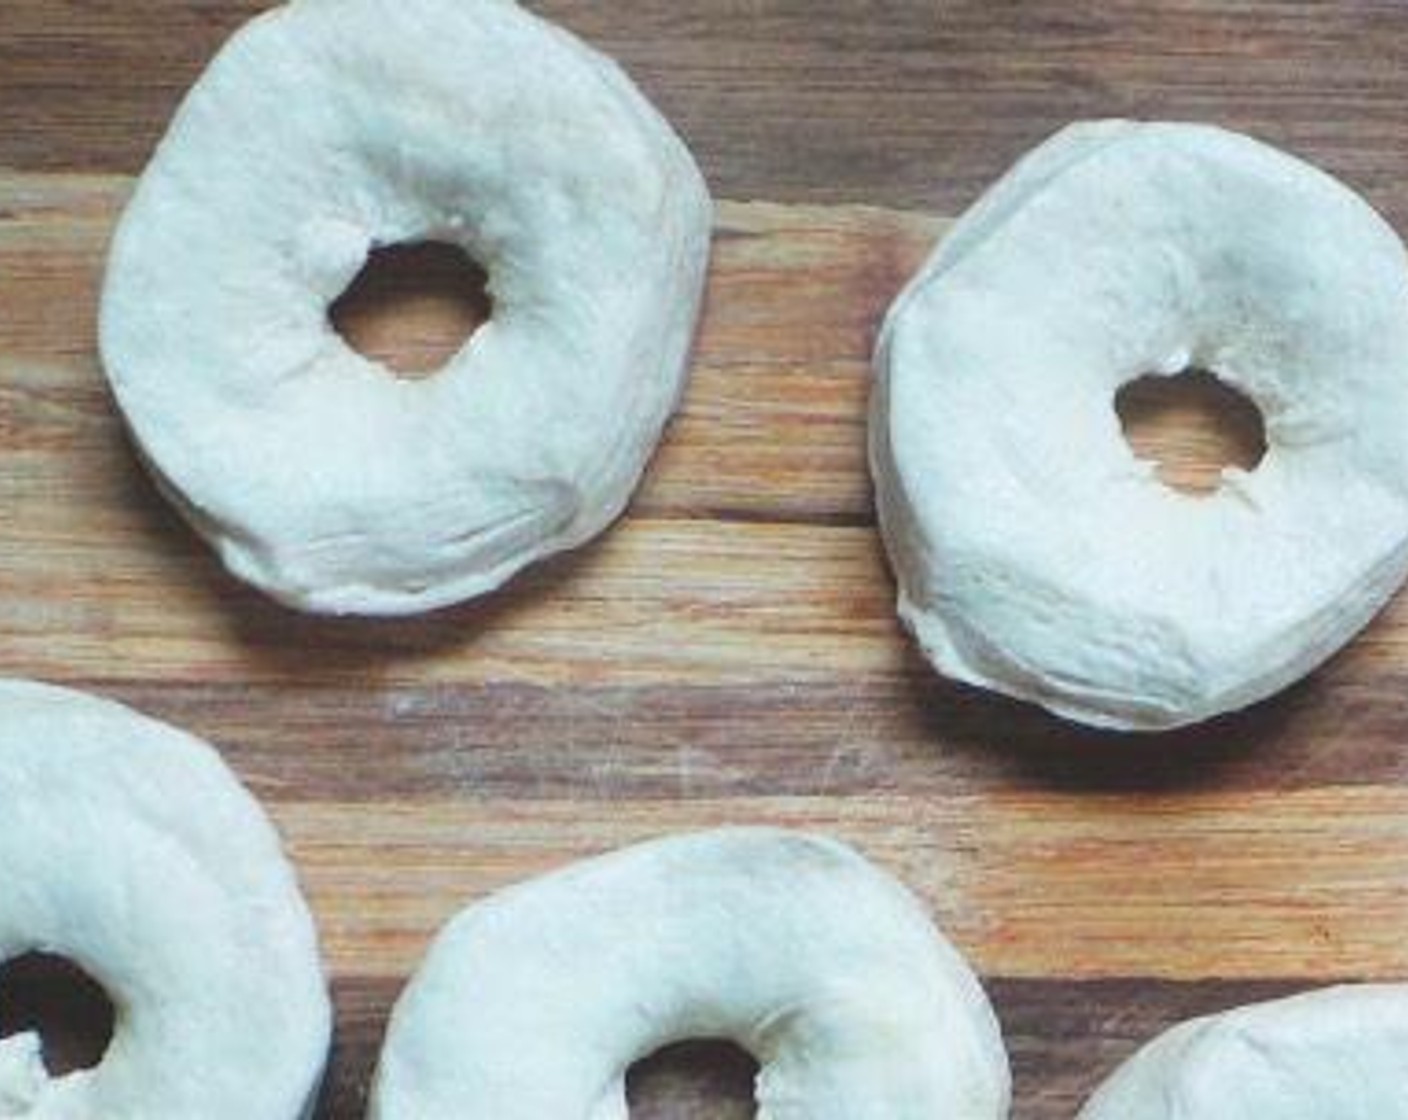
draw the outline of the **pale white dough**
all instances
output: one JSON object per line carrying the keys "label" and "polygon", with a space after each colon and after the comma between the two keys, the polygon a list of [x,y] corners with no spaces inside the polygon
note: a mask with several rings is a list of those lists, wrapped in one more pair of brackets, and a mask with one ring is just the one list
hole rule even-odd
{"label": "pale white dough", "polygon": [[1145,1047],[1101,1086],[1079,1114],[1079,1120],[1408,1120],[1408,985],[1368,985],[1330,989],[1248,1007],[1178,1025]]}
{"label": "pale white dough", "polygon": [[[712,209],[704,182],[683,144],[613,62],[506,0],[300,0],[259,17],[231,40],[190,93],[137,189],[114,240],[102,308],[101,341],[106,370],[133,433],[161,486],[232,571],[290,605],[313,612],[396,615],[434,608],[493,590],[529,562],[587,541],[621,513],[682,393],[707,264]],[[353,351],[328,323],[327,310],[377,246],[428,240],[458,244],[488,270],[495,315],[435,377],[403,381]]]}
{"label": "pale white dough", "polygon": [[1007,1115],[1010,1079],[997,1025],[977,980],[906,889],[837,842],[797,833],[738,829],[669,838],[594,859],[502,893],[466,910],[443,931],[394,1011],[373,1092],[371,1120],[628,1120],[623,1076],[634,1061],[676,1040],[707,1037],[732,1039],[759,1059],[758,1120],[996,1120]]}
{"label": "pale white dough", "polygon": [[313,924],[274,831],[259,808],[208,745],[120,706],[69,691],[21,682],[0,682],[0,962],[39,950],[69,958],[105,988],[117,1011],[114,1035],[102,1061],[92,1069],[51,1079],[41,1062],[37,1037],[28,1033],[0,1040],[0,1120],[296,1120],[311,1114],[330,1040],[331,1015]]}
{"label": "pale white dough", "polygon": [[[1109,121],[1071,126],[1027,156],[961,220],[890,313],[878,350],[870,445],[882,524],[900,587],[899,611],[936,667],[949,676],[1034,702],[1077,721],[1119,729],[1155,730],[1196,722],[1266,697],[1315,667],[1361,629],[1399,586],[1408,568],[1408,267],[1400,240],[1362,199],[1315,168],[1244,136],[1198,125]],[[1208,369],[1252,399],[1264,416],[1269,451],[1255,472],[1229,471],[1214,497],[1187,496],[1164,486],[1125,441],[1113,402],[1119,387],[1147,373],[1172,374],[1189,367]]]}

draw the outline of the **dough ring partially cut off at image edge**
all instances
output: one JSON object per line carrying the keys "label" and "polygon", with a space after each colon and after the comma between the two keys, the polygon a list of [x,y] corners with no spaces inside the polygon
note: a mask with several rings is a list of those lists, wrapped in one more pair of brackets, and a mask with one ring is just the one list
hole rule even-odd
{"label": "dough ring partially cut off at image edge", "polygon": [[[1360,197],[1316,168],[1244,136],[1206,126],[1110,121],[1071,126],[1027,156],[962,218],[891,311],[878,346],[870,454],[883,529],[900,588],[900,613],[935,666],[950,677],[1037,703],[1078,722],[1125,730],[1157,730],[1193,723],[1261,700],[1307,673],[1349,640],[1385,604],[1408,572],[1408,261],[1398,237]],[[1248,397],[1262,413],[1268,450],[1254,472],[1228,471],[1217,494],[1198,498],[1165,487],[1125,441],[1113,401],[1121,387],[1147,374],[1170,374],[1205,369]]]}
{"label": "dough ring partially cut off at image edge", "polygon": [[42,1062],[38,1038],[30,1032],[0,1039],[0,1119],[9,1120],[298,1120],[311,1116],[330,1044],[331,1012],[313,923],[275,832],[260,809],[210,747],[187,735],[112,703],[57,688],[4,680],[0,692],[0,963],[38,952],[66,958],[103,987],[116,1012],[112,1039],[94,1068],[51,1078]]}
{"label": "dough ring partially cut off at image edge", "polygon": [[1408,985],[1341,986],[1247,1007],[1177,1025],[1143,1048],[1095,1092],[1077,1120],[1408,1120]]}
{"label": "dough ring partially cut off at image edge", "polygon": [[996,1120],[1007,1115],[1010,1077],[994,1015],[975,977],[909,892],[842,844],[808,835],[761,829],[735,829],[663,839],[594,859],[500,893],[466,910],[444,930],[394,1010],[372,1095],[371,1120],[627,1120],[625,1077],[631,1063],[670,1043],[693,1038],[728,1038],[752,1053],[760,1063],[757,1094],[759,1120],[806,1117],[812,1120]]}
{"label": "dough ring partially cut off at image edge", "polygon": [[[139,184],[114,238],[102,305],[100,342],[106,371],[133,436],[162,490],[235,573],[292,607],[324,613],[402,616],[491,592],[529,563],[586,542],[621,514],[683,392],[708,261],[713,206],[686,146],[611,60],[507,0],[296,0],[259,17],[232,38],[189,94]],[[354,351],[329,322],[329,310],[376,248],[430,240],[458,246],[487,270],[494,313],[439,373],[409,382]]]}

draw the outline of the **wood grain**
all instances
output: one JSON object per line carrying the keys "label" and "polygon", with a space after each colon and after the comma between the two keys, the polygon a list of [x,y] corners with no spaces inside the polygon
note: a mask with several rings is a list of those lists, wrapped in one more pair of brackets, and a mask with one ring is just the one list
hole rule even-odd
{"label": "wood grain", "polygon": [[[1378,788],[1141,797],[1053,793],[826,798],[616,799],[605,789],[577,800],[421,799],[411,802],[341,804],[284,802],[267,786],[262,791],[291,846],[322,923],[325,951],[335,974],[389,978],[404,975],[425,949],[427,936],[467,902],[528,875],[546,872],[576,857],[665,833],[758,822],[829,832],[848,841],[910,884],[979,970],[1004,976],[1104,979],[1134,976],[1170,979],[1285,977],[1312,983],[1321,974],[1383,980],[1408,974],[1408,947],[1402,935],[1408,867],[1408,792]],[[583,805],[610,806],[586,814]]]}
{"label": "wood grain", "polygon": [[[880,315],[956,212],[1030,143],[1070,118],[1119,114],[1207,119],[1255,131],[1345,174],[1394,220],[1408,224],[1408,7],[1394,0],[1134,3],[950,0],[708,2],[548,0],[534,5],[619,55],[692,141],[720,197],[720,205],[714,274],[690,394],[627,519],[595,546],[534,571],[488,603],[379,626],[296,617],[233,582],[161,502],[134,461],[101,381],[93,335],[102,260],[113,220],[176,99],[226,32],[265,4],[256,0],[5,0],[0,16],[0,289],[0,671],[93,688],[213,740],[283,829],[318,914],[338,1002],[339,1040],[320,1120],[359,1118],[389,1005],[439,921],[487,891],[612,846],[679,829],[764,821],[835,832],[908,881],[986,977],[1013,1053],[1020,1120],[1067,1118],[1098,1078],[1157,1030],[1181,1018],[1330,981],[1408,977],[1408,602],[1400,600],[1332,664],[1275,700],[1197,729],[1147,739],[1095,733],[935,679],[898,631],[863,458],[869,356]],[[462,337],[475,316],[416,267],[373,286],[343,326],[364,349],[413,366]],[[632,1079],[633,1117],[656,1120],[750,1116],[751,1062],[728,1048],[704,1043],[645,1062]],[[1202,424],[1214,395],[1134,399],[1134,442],[1183,485],[1245,449],[1251,428]]]}
{"label": "wood grain", "polygon": [[[9,514],[0,528],[0,670],[92,686],[211,738],[268,805],[290,843],[317,911],[344,1008],[344,1042],[326,1116],[355,1116],[388,1000],[439,924],[468,900],[576,857],[672,830],[763,820],[841,834],[910,883],[978,966],[1016,990],[1022,1115],[1053,1116],[1067,1108],[1106,1054],[1096,1020],[1089,1051],[1062,1040],[1073,992],[1125,992],[1135,1011],[1108,1011],[1112,1023],[1151,1024],[1207,977],[1285,987],[1333,977],[1387,978],[1408,973],[1408,798],[1402,651],[1408,616],[1397,606],[1326,672],[1257,710],[1157,740],[1095,734],[935,680],[900,636],[870,507],[862,453],[868,353],[884,306],[945,226],[941,219],[880,209],[723,204],[710,305],[689,400],[630,517],[597,546],[533,573],[491,603],[397,624],[330,622],[296,617],[234,583],[159,501],[135,464],[104,392],[90,337],[105,238],[127,190],[126,180],[22,175],[0,179],[0,499]],[[670,1056],[641,1074],[640,1113],[698,1116],[714,1096],[746,1105],[747,1064],[709,1047]],[[371,350],[423,353],[467,328],[462,306],[416,295],[392,314],[375,300],[353,315],[349,330]],[[1142,445],[1176,471],[1196,472],[1224,452],[1187,403],[1140,417]]]}
{"label": "wood grain", "polygon": [[[1397,222],[1408,212],[1408,8],[1397,0],[1110,0],[759,0],[681,4],[674,0],[538,0],[530,5],[618,57],[689,139],[720,196],[794,202],[860,202],[954,213],[1034,141],[1075,118],[1127,116],[1218,121],[1291,147],[1360,185]],[[25,170],[135,172],[149,153],[181,95],[225,36],[252,14],[275,5],[265,0],[6,0],[0,19],[0,165]]]}

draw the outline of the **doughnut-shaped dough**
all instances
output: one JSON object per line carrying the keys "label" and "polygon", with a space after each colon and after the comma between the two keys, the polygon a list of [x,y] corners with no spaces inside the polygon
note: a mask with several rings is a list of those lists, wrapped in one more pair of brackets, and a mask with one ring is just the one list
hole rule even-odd
{"label": "doughnut-shaped dough", "polygon": [[[506,0],[298,0],[257,18],[231,40],[192,90],[141,181],[114,239],[102,309],[101,348],[115,394],[157,482],[235,573],[289,605],[316,612],[396,616],[490,592],[530,562],[587,541],[621,513],[682,393],[706,269],[712,218],[707,190],[686,148],[613,62]],[[328,309],[377,246],[431,240],[459,245],[488,270],[495,312],[439,374],[425,381],[404,381],[353,351],[329,324]]]}
{"label": "doughnut-shaped dough", "polygon": [[1136,1054],[1096,1091],[1079,1115],[1079,1120],[1408,1120],[1408,985],[1372,985],[1329,989],[1187,1022],[1171,1029]]}
{"label": "doughnut-shaped dough", "polygon": [[21,682],[0,682],[0,799],[5,823],[0,832],[0,962],[38,950],[71,959],[105,988],[117,1013],[111,1045],[97,1067],[56,1078],[46,1074],[33,1033],[0,1039],[0,1119],[31,1120],[294,1120],[311,1114],[331,1036],[330,1009],[312,922],[275,833],[260,809],[209,747],[185,734],[117,705],[68,691]]}
{"label": "doughnut-shaped dough", "polygon": [[761,1065],[757,1091],[759,1120],[994,1120],[1006,1116],[1009,1090],[1006,1059],[995,1018],[976,979],[908,891],[839,843],[805,835],[767,830],[729,830],[660,840],[594,859],[502,893],[466,910],[442,932],[393,1014],[372,1097],[370,1120],[626,1120],[625,1073],[633,1062],[670,1042],[703,1037],[729,1038],[755,1054]]}
{"label": "doughnut-shaped dough", "polygon": [[[1360,629],[1400,585],[1408,568],[1408,263],[1399,239],[1366,203],[1328,175],[1248,138],[1210,127],[1113,121],[1072,126],[1027,156],[960,221],[891,312],[878,349],[870,447],[882,524],[900,587],[900,613],[937,669],[949,676],[1034,702],[1075,720],[1112,728],[1154,730],[1195,722],[1264,698],[1312,669]],[[1166,488],[1125,441],[1113,403],[1118,388],[1146,373],[1173,374],[1190,367],[1208,369],[1252,399],[1264,417],[1268,451],[1255,472],[1228,471],[1220,492],[1202,499]]]}

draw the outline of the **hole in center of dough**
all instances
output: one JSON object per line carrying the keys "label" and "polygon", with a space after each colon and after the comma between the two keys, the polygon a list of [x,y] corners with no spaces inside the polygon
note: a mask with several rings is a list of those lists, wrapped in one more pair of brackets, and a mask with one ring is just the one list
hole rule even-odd
{"label": "hole in center of dough", "polygon": [[34,951],[0,965],[0,1038],[33,1031],[41,1037],[44,1065],[53,1078],[99,1065],[109,1046],[115,1026],[115,1007],[105,990],[80,967],[66,958]]}
{"label": "hole in center of dough", "polygon": [[710,1040],[687,1042],[665,1048],[638,1063],[628,1072],[627,1089],[631,1120],[666,1120],[671,1117],[694,1117],[704,1120],[750,1120],[757,1114],[754,1087],[758,1069],[757,1062],[743,1049],[729,1042]]}
{"label": "hole in center of dough", "polygon": [[493,314],[487,273],[459,247],[439,242],[422,242],[375,249],[356,278],[329,309],[329,321],[352,348],[404,379],[423,379],[441,370]]}
{"label": "hole in center of dough", "polygon": [[1156,463],[1159,478],[1165,485],[1184,493],[1203,496],[1216,492],[1222,484],[1222,470],[1232,466],[1251,472],[1263,459],[1267,448],[1263,419],[1255,403],[1208,372],[1193,370],[1170,377],[1148,375],[1127,384],[1117,394],[1115,405],[1127,440],[1138,457]]}

